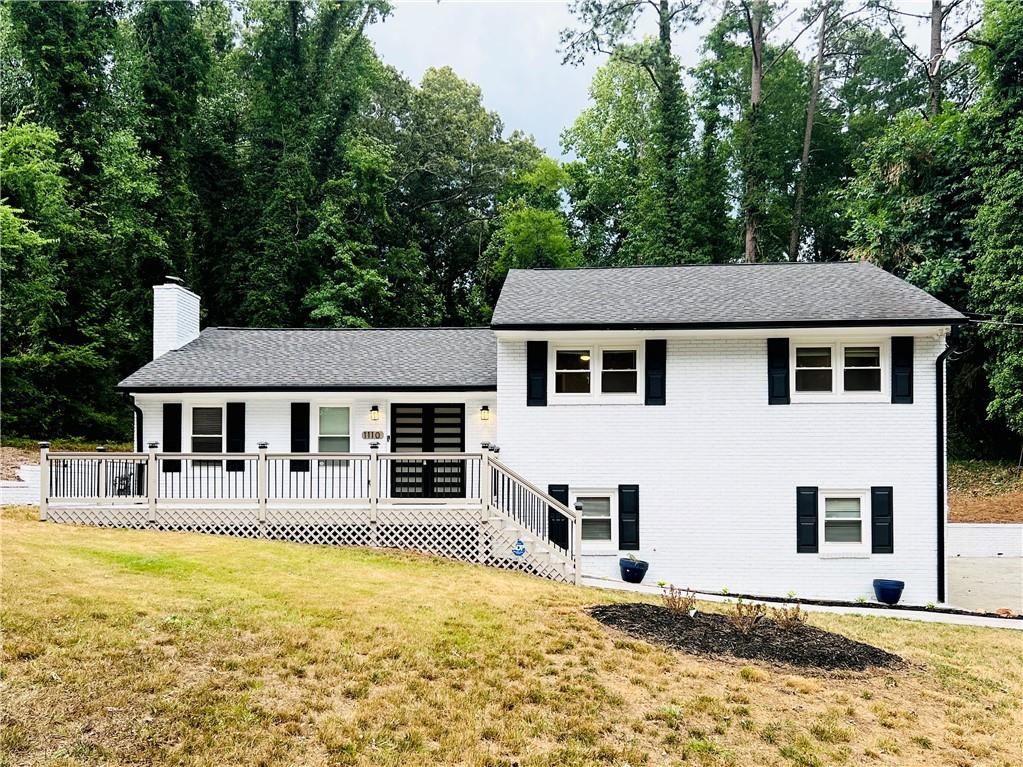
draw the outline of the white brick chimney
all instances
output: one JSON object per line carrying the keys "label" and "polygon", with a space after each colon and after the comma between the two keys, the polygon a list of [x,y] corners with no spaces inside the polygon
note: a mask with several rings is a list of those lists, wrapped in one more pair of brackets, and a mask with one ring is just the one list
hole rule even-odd
{"label": "white brick chimney", "polygon": [[164,284],[153,286],[154,297],[153,310],[153,358],[155,359],[167,352],[181,347],[198,337],[200,320],[200,297],[183,286],[178,278],[169,276]]}

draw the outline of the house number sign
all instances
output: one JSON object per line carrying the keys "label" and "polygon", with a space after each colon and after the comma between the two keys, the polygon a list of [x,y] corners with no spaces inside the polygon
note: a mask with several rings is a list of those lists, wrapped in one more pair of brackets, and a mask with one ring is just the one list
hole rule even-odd
{"label": "house number sign", "polygon": [[384,436],[383,431],[362,431],[362,438],[365,440],[382,440]]}

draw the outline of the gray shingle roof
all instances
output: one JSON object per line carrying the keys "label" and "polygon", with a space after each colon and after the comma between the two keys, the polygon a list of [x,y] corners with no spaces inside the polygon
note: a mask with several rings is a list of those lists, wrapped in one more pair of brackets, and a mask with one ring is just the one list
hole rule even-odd
{"label": "gray shingle roof", "polygon": [[916,287],[883,270],[865,262],[799,263],[603,268],[560,270],[510,270],[493,313],[492,328],[555,327],[768,327],[838,325],[949,324],[966,321],[963,315]]}
{"label": "gray shingle roof", "polygon": [[342,389],[361,390],[384,389],[496,389],[496,341],[490,328],[442,328],[343,330],[259,329],[209,327],[192,342],[149,363],[118,384],[123,390],[166,389],[303,389],[307,390]]}

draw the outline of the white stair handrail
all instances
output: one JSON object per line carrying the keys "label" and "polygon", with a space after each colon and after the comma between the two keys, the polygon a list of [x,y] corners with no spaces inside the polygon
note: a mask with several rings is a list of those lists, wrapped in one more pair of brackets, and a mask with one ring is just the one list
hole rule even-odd
{"label": "white stair handrail", "polygon": [[552,509],[567,519],[569,528],[569,548],[562,554],[561,548],[552,542],[549,547],[552,553],[564,556],[572,562],[577,586],[581,581],[581,512],[576,511],[533,484],[490,454],[486,459],[495,474],[487,483],[487,497],[483,500],[488,509],[496,511],[509,518],[532,535],[542,540],[547,529],[547,521],[545,516],[541,516],[539,524],[530,525],[530,520],[524,517],[533,516],[532,522],[536,522],[536,508],[532,509],[525,514],[513,515],[509,509],[501,508],[498,503],[499,495],[495,480],[497,475],[502,475],[516,485],[518,489],[532,496],[534,508],[538,501],[545,515],[548,508]]}

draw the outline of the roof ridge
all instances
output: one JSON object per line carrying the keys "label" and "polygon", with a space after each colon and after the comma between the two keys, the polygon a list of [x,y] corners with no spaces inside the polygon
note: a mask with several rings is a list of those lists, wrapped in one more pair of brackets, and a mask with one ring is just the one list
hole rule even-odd
{"label": "roof ridge", "polygon": [[339,332],[362,331],[396,331],[401,330],[414,331],[431,330],[490,330],[489,326],[484,325],[468,326],[402,326],[398,327],[334,328],[315,327],[311,328],[301,327],[272,327],[250,326],[214,326],[208,326],[203,330],[236,330],[259,331],[330,331]]}
{"label": "roof ridge", "polygon": [[670,264],[640,264],[609,266],[542,267],[528,268],[511,268],[508,272],[560,272],[583,271],[602,271],[656,269],[672,269],[714,267],[766,267],[789,266],[820,266],[853,265],[863,264],[875,266],[868,261],[856,259],[817,262],[805,261],[744,262],[704,263]]}

